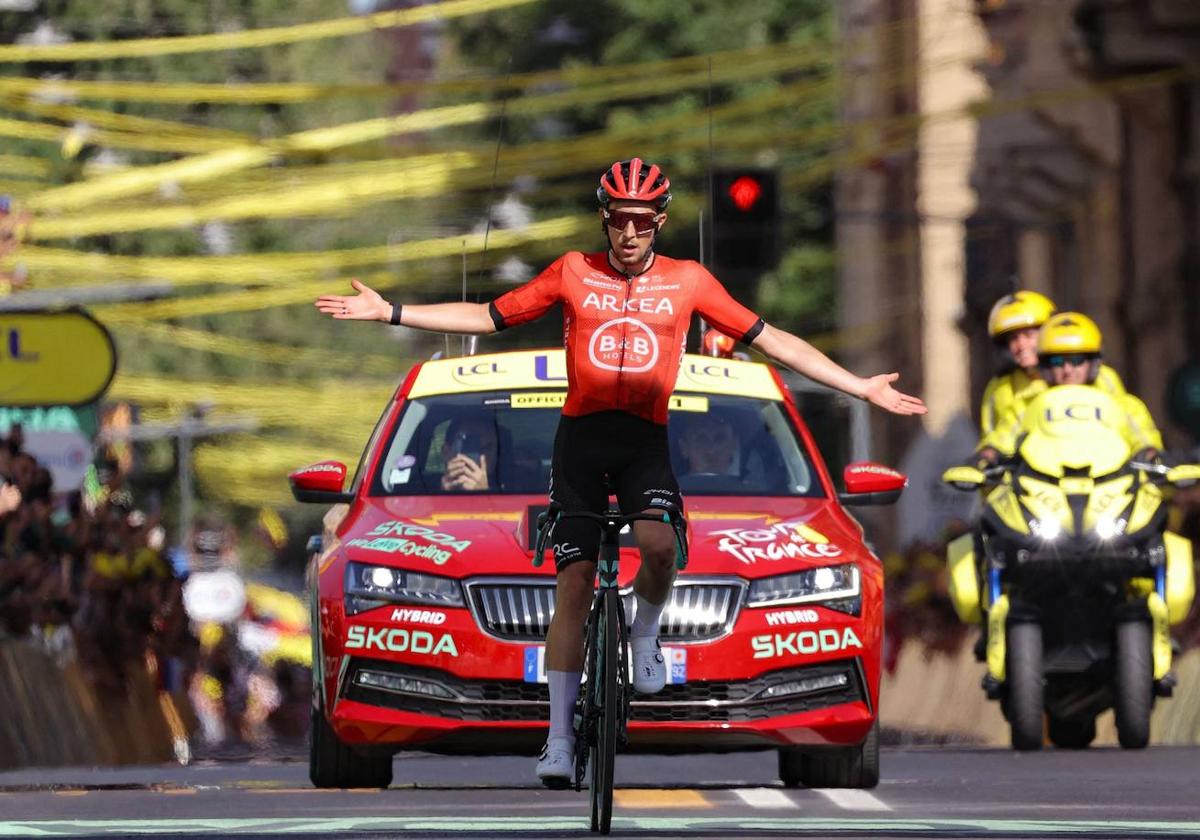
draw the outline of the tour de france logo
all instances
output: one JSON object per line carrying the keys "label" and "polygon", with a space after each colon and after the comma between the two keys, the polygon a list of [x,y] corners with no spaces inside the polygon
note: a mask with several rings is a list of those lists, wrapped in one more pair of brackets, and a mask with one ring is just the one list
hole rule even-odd
{"label": "tour de france logo", "polygon": [[[657,337],[645,323],[632,317],[622,317],[605,322],[593,332],[588,346],[589,357],[593,365],[600,369],[630,373],[638,373],[652,370],[660,356]],[[622,330],[624,324],[631,325]]]}

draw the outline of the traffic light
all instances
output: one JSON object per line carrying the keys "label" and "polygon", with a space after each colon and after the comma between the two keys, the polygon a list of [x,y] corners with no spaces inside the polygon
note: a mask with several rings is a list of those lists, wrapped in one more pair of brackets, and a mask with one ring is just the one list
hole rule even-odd
{"label": "traffic light", "polygon": [[776,265],[779,257],[779,202],[776,171],[769,169],[753,168],[715,170],[712,221],[712,258],[714,273],[735,295],[751,302],[761,275]]}

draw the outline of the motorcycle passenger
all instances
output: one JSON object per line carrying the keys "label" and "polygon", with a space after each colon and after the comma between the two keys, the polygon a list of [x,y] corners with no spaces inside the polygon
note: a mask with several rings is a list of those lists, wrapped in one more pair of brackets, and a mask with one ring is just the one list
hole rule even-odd
{"label": "motorcycle passenger", "polygon": [[[1027,389],[1029,400],[1049,388],[1065,385],[1086,385],[1108,391],[1099,381],[1102,368],[1102,335],[1095,322],[1079,312],[1064,312],[1050,317],[1041,327],[1038,338],[1037,357],[1041,378],[1034,387]],[[1163,446],[1161,435],[1143,401],[1123,390],[1120,394],[1110,394],[1123,413],[1119,430],[1138,460],[1152,460],[1158,456]],[[1023,420],[1024,410],[1018,413],[1013,406],[985,439],[981,452],[988,449],[1011,456],[1015,451],[1024,427]]]}

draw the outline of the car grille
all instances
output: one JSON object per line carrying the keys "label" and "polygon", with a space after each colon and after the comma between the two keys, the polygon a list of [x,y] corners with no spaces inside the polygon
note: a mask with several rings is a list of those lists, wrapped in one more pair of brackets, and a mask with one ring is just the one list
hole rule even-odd
{"label": "car grille", "polygon": [[[476,579],[466,582],[469,603],[478,625],[490,635],[504,640],[542,642],[554,611],[555,593],[553,582],[524,579]],[[735,579],[690,579],[677,580],[660,620],[660,640],[665,643],[713,640],[726,634],[732,626],[741,604],[745,583]],[[633,595],[631,591],[622,591],[628,612]]]}
{"label": "car grille", "polygon": [[[651,699],[634,699],[631,704],[631,720],[643,722],[711,722],[740,723],[819,709],[865,699],[859,668],[854,660],[774,671],[751,680],[730,682],[700,681],[667,686]],[[549,720],[548,687],[544,684],[513,681],[466,681],[443,671],[359,658],[351,660],[342,694],[348,699],[386,708],[431,715],[454,720],[496,722]],[[360,685],[357,677],[362,670],[412,677],[439,684],[457,696],[453,700],[392,691]],[[844,686],[765,700],[757,697],[766,688],[794,681],[845,673],[847,678]]]}

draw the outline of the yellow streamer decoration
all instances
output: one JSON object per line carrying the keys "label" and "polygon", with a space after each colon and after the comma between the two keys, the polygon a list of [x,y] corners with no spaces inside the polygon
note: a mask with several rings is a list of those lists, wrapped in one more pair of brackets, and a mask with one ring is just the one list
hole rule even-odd
{"label": "yellow streamer decoration", "polygon": [[10,154],[0,154],[0,172],[16,175],[25,178],[43,178],[49,174],[50,170],[49,163],[42,158]]}
{"label": "yellow streamer decoration", "polygon": [[392,376],[411,365],[411,361],[404,358],[370,354],[347,354],[321,347],[300,347],[256,340],[179,326],[155,323],[120,322],[119,334],[128,333],[162,343],[167,343],[188,349],[233,356],[255,361],[292,365],[307,365],[328,368],[354,369],[361,372]]}
{"label": "yellow streamer decoration", "polygon": [[795,59],[807,57],[804,67],[827,66],[834,60],[836,49],[823,42],[787,43],[615,66],[579,66],[503,76],[369,84],[251,83],[247,84],[134,82],[67,79],[0,78],[0,92],[51,99],[76,98],[94,100],[129,101],[188,104],[200,102],[220,104],[298,104],[336,99],[395,96],[414,92],[429,95],[490,92],[504,90],[521,91],[538,86],[580,86],[633,77],[654,77],[688,71],[706,70],[710,60],[715,67],[786,54]]}
{"label": "yellow streamer decoration", "polygon": [[165,405],[181,409],[196,403],[212,402],[223,412],[252,415],[265,425],[305,429],[311,434],[334,438],[347,429],[370,430],[407,367],[398,362],[396,381],[384,383],[378,381],[330,378],[306,386],[271,380],[220,380],[196,381],[177,378],[118,372],[109,391],[110,399],[133,401],[143,405]]}
{"label": "yellow streamer decoration", "polygon": [[188,138],[201,142],[207,141],[212,149],[257,142],[256,138],[245,133],[167,120],[144,117],[70,105],[52,104],[23,97],[8,97],[1,103],[6,107],[42,117],[47,117],[67,123],[82,123],[94,128],[106,128],[122,132],[165,135]]}
{"label": "yellow streamer decoration", "polygon": [[[290,283],[286,286],[142,303],[128,303],[94,307],[92,311],[105,322],[115,324],[124,322],[181,318],[241,311],[253,311],[266,308],[312,302],[321,294],[329,291],[334,281],[317,280],[300,283]],[[536,241],[568,238],[593,227],[597,222],[592,217],[569,217],[549,223],[534,232],[533,225],[523,231],[508,230],[492,231],[489,240],[489,249],[510,248]],[[398,285],[394,272],[379,272],[362,277],[367,284],[391,287]],[[463,237],[432,240],[444,249],[445,256],[461,253]],[[482,243],[482,234],[468,235],[468,251],[478,249]],[[450,244],[455,242],[457,249],[450,249]]]}
{"label": "yellow streamer decoration", "polygon": [[442,2],[402,10],[379,12],[370,15],[245,31],[186,36],[134,39],[104,42],[81,42],[58,44],[19,44],[0,47],[0,63],[25,62],[67,62],[170,55],[265,47],[365,34],[380,29],[401,27],[423,22],[473,15],[527,4],[533,0],[446,0]]}
{"label": "yellow streamer decoration", "polygon": [[[476,123],[499,113],[500,101],[440,107],[394,116],[305,131],[257,146],[237,148],[155,166],[143,167],[48,191],[30,201],[30,210],[78,209],[105,200],[146,193],[167,180],[181,184],[226,176],[241,170],[266,164],[285,152],[326,152],[339,148],[408,133]],[[570,90],[516,99],[508,103],[508,115],[532,114],[625,98],[641,99],[708,85],[708,73],[693,72],[671,76],[643,79],[591,89]],[[713,72],[714,83],[760,78],[765,74],[783,72],[808,59],[783,55],[761,63],[731,64]],[[90,229],[86,223],[83,228],[72,227],[51,235],[40,227],[35,235],[41,238],[103,232],[101,228]]]}
{"label": "yellow streamer decoration", "polygon": [[[110,147],[155,152],[202,154],[230,145],[226,142],[217,142],[204,138],[118,132],[92,128],[80,135],[80,140]],[[0,135],[22,139],[61,143],[80,129],[70,126],[60,126],[16,120],[7,118],[0,118]]]}
{"label": "yellow streamer decoration", "polygon": [[[122,257],[42,248],[31,246],[22,250],[22,262],[32,270],[75,270],[105,277],[120,277],[124,279],[168,279],[179,285],[204,283],[289,285],[304,277],[386,263],[407,262],[457,256],[464,252],[479,253],[485,238],[481,232],[379,246],[329,251],[179,258]],[[592,216],[565,216],[536,222],[520,230],[493,230],[488,237],[489,250],[504,250],[535,242],[568,238],[593,227],[597,223]],[[138,303],[135,312],[153,304]]]}

